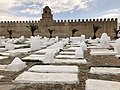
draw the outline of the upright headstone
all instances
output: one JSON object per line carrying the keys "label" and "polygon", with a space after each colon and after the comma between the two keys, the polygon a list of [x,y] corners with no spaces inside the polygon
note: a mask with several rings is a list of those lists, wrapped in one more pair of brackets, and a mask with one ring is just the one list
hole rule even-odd
{"label": "upright headstone", "polygon": [[82,41],[81,43],[80,41],[80,48],[81,46],[83,50],[87,50],[87,46],[85,42],[86,41]]}
{"label": "upright headstone", "polygon": [[103,33],[100,39],[100,44],[102,48],[109,48],[110,46],[109,41],[110,43],[110,37],[105,33]]}
{"label": "upright headstone", "polygon": [[45,53],[45,56],[44,63],[51,63],[54,58],[54,53],[50,52],[46,52],[48,53]]}
{"label": "upright headstone", "polygon": [[58,47],[59,49],[63,49],[64,45],[62,41],[61,41],[59,42],[58,43]]}
{"label": "upright headstone", "polygon": [[13,40],[12,39],[8,39],[7,43],[6,41],[5,49],[8,50],[13,50],[15,48],[13,42]]}
{"label": "upright headstone", "polygon": [[6,43],[4,43],[6,42],[1,39],[0,40],[0,46],[5,46]]}
{"label": "upright headstone", "polygon": [[40,45],[40,38],[36,37],[31,37],[30,42],[30,47],[32,51],[37,50],[39,50],[41,48]]}
{"label": "upright headstone", "polygon": [[81,40],[84,41],[85,41],[85,35],[81,35]]}
{"label": "upright headstone", "polygon": [[114,51],[118,53],[119,55],[120,53],[120,38],[115,41]]}
{"label": "upright headstone", "polygon": [[19,43],[24,43],[25,39],[24,35],[23,37],[22,35],[19,39]]}
{"label": "upright headstone", "polygon": [[26,67],[26,63],[21,60],[21,59],[17,57],[11,62],[12,63],[6,66],[8,67],[6,67],[8,71],[19,71]]}
{"label": "upright headstone", "polygon": [[55,37],[55,42],[58,42],[59,40],[58,36]]}
{"label": "upright headstone", "polygon": [[78,47],[75,51],[75,58],[79,59],[80,58],[84,58],[84,52],[82,48],[83,47]]}

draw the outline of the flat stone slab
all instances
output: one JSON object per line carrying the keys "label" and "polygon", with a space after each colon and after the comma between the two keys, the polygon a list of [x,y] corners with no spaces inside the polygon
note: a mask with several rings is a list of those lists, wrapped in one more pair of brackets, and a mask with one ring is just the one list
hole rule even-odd
{"label": "flat stone slab", "polygon": [[30,72],[26,71],[24,72],[20,75],[14,80],[14,83],[56,83],[54,84],[59,83],[63,83],[74,84],[78,83],[78,75],[74,73],[42,73]]}
{"label": "flat stone slab", "polygon": [[45,56],[46,55],[42,55],[32,54],[34,55],[30,55],[21,59],[26,60],[41,60],[39,61],[44,60]]}
{"label": "flat stone slab", "polygon": [[64,51],[59,53],[62,55],[75,55],[75,52],[68,52],[70,51],[66,52],[68,51]]}
{"label": "flat stone slab", "polygon": [[59,59],[75,59],[76,58],[75,55],[58,55],[54,58]]}
{"label": "flat stone slab", "polygon": [[29,48],[22,48],[20,49],[16,49],[7,51],[5,52],[14,53],[27,53],[31,51],[31,49]]}
{"label": "flat stone slab", "polygon": [[0,52],[2,52],[6,50],[5,48],[0,48]]}
{"label": "flat stone slab", "polygon": [[48,73],[78,73],[78,67],[76,66],[64,66],[66,65],[62,66],[60,66],[56,65],[58,66],[52,65],[36,65],[32,67],[27,71],[37,72]]}
{"label": "flat stone slab", "polygon": [[92,55],[117,55],[117,53],[113,51],[93,51],[89,53]]}
{"label": "flat stone slab", "polygon": [[89,73],[102,74],[120,74],[120,68],[108,67],[91,67],[90,72]]}
{"label": "flat stone slab", "polygon": [[104,47],[104,49],[102,48],[100,49],[90,49],[91,52],[101,51],[99,52],[105,51],[109,51],[107,52],[111,51],[109,49],[105,49]]}
{"label": "flat stone slab", "polygon": [[27,44],[21,44],[17,45],[15,43],[14,46],[16,48],[21,48],[26,46],[30,46]]}
{"label": "flat stone slab", "polygon": [[0,55],[6,56],[10,56],[10,53],[6,52],[0,52]]}
{"label": "flat stone slab", "polygon": [[0,65],[0,70],[7,71],[7,65]]}
{"label": "flat stone slab", "polygon": [[69,48],[67,49],[69,50],[75,50],[79,47],[71,47]]}
{"label": "flat stone slab", "polygon": [[91,49],[101,49],[103,47],[99,46],[89,46],[86,48]]}
{"label": "flat stone slab", "polygon": [[0,56],[0,60],[9,58],[10,57],[4,56]]}
{"label": "flat stone slab", "polygon": [[58,52],[57,49],[41,49],[43,50],[39,50],[34,53],[37,54],[44,54],[48,52],[58,53],[56,52]]}
{"label": "flat stone slab", "polygon": [[79,45],[75,44],[71,45],[66,45],[66,47],[79,47]]}
{"label": "flat stone slab", "polygon": [[6,76],[0,75],[0,80]]}
{"label": "flat stone slab", "polygon": [[120,90],[120,82],[111,81],[101,80],[92,79],[88,79],[87,81],[86,79],[86,88],[85,86],[86,89],[84,90]]}
{"label": "flat stone slab", "polygon": [[114,56],[120,59],[120,55],[116,55]]}
{"label": "flat stone slab", "polygon": [[87,63],[86,59],[55,59],[51,62],[53,63],[58,64],[87,64]]}

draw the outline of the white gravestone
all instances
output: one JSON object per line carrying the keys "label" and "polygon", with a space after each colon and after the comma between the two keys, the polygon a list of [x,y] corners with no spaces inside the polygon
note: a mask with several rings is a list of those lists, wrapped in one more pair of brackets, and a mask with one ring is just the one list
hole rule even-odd
{"label": "white gravestone", "polygon": [[19,43],[24,43],[25,39],[24,35],[23,37],[22,35],[19,39]]}
{"label": "white gravestone", "polygon": [[55,39],[56,42],[60,41],[59,40],[58,36],[56,36]]}
{"label": "white gravestone", "polygon": [[75,58],[79,59],[80,58],[84,58],[84,52],[82,48],[83,47],[78,47],[77,49],[76,47],[75,54]]}
{"label": "white gravestone", "polygon": [[38,37],[31,37],[30,42],[30,47],[32,51],[37,50],[39,50],[41,48],[40,45],[40,38]]}
{"label": "white gravestone", "polygon": [[83,50],[87,50],[87,46],[85,42],[83,41],[81,42],[80,43],[80,48],[81,46]]}
{"label": "white gravestone", "polygon": [[21,59],[17,57],[10,63],[12,64],[7,65],[7,70],[10,71],[19,71],[26,67],[26,63],[21,60]]}
{"label": "white gravestone", "polygon": [[14,50],[15,46],[14,48],[13,40],[11,39],[10,39],[6,42],[5,49],[8,50]]}
{"label": "white gravestone", "polygon": [[55,54],[51,52],[47,52],[46,54],[45,52],[45,56],[44,63],[51,63],[54,59]]}
{"label": "white gravestone", "polygon": [[114,51],[118,53],[119,55],[120,53],[120,38],[115,41]]}
{"label": "white gravestone", "polygon": [[110,46],[109,41],[110,43],[110,37],[105,33],[103,33],[100,39],[100,44],[102,48],[109,48]]}
{"label": "white gravestone", "polygon": [[0,40],[0,46],[5,46],[6,43],[4,43],[6,42],[1,39]]}
{"label": "white gravestone", "polygon": [[84,41],[85,41],[85,35],[81,35],[81,40]]}

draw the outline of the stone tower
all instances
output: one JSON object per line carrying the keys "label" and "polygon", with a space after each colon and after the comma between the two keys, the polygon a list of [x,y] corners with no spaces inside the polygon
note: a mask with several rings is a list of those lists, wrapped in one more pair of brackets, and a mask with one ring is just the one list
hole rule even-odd
{"label": "stone tower", "polygon": [[42,20],[48,21],[52,21],[53,19],[53,15],[51,13],[51,9],[47,6],[43,9]]}

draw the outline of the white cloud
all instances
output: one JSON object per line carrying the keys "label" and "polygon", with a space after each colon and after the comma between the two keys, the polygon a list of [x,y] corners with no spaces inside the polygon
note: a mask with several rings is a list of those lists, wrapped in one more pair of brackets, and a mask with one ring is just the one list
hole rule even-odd
{"label": "white cloud", "polygon": [[[74,9],[79,10],[88,10],[92,7],[89,6],[90,3],[94,3],[95,4],[94,2],[96,1],[97,3],[97,0],[1,0],[0,3],[0,18],[1,18],[0,20],[6,21],[9,20],[24,20],[37,19],[38,21],[38,18],[40,19],[40,17],[39,14],[40,15],[42,14],[42,10],[47,4],[51,9],[53,14],[54,13],[59,13],[69,11],[71,13],[75,12],[74,11]],[[117,18],[115,17],[120,18],[120,7],[119,9],[115,9],[104,12],[103,15],[102,15],[96,18],[112,18],[110,17]],[[39,17],[36,17],[34,16],[37,15],[39,16]],[[11,8],[14,8],[12,11]],[[28,3],[31,2],[31,4]],[[25,2],[27,3],[24,3]]]}
{"label": "white cloud", "polygon": [[50,1],[46,0],[43,4],[43,6],[47,6],[46,5],[50,6],[51,10],[52,8],[53,13],[58,13],[68,11],[70,11],[76,8],[79,10],[79,9],[83,10],[81,9],[87,9],[88,7],[88,3],[94,0],[48,0]]}
{"label": "white cloud", "polygon": [[98,17],[99,18],[118,18],[118,22],[120,22],[119,18],[120,20],[120,8],[117,9],[114,9],[104,12],[103,15]]}
{"label": "white cloud", "polygon": [[[70,11],[72,13],[73,12],[73,9],[77,8],[77,9],[85,9],[88,8],[87,6],[88,6],[88,3],[91,2],[92,0],[2,0],[0,1],[0,12],[1,12],[0,18],[1,18],[1,20],[14,20],[14,17],[17,18],[19,20],[21,19],[21,17],[25,19],[25,18],[28,19],[28,17],[27,16],[22,16],[22,12],[23,14],[27,13],[28,16],[30,14],[30,15],[41,14],[42,10],[47,4],[52,9],[52,13],[60,13],[60,12]],[[28,2],[32,2],[33,3],[32,5],[25,6],[25,4],[23,4],[23,2],[27,2],[28,3]],[[16,11],[10,11],[11,8],[13,8],[13,7],[19,7],[17,11],[17,8],[15,8],[16,9]],[[21,13],[19,16],[21,15],[21,17],[19,17],[14,14],[18,13],[18,12]],[[19,11],[20,7],[25,7],[20,10]],[[31,16],[33,18],[33,16]],[[41,6],[40,6],[41,3]],[[40,3],[38,4],[38,3]],[[26,5],[27,5],[27,4]],[[20,18],[20,19],[19,18]]]}

